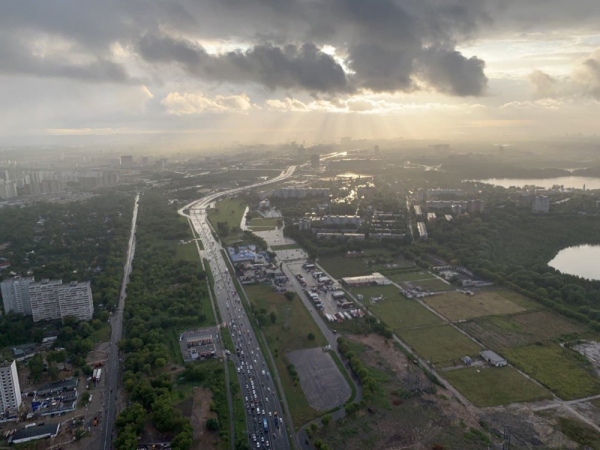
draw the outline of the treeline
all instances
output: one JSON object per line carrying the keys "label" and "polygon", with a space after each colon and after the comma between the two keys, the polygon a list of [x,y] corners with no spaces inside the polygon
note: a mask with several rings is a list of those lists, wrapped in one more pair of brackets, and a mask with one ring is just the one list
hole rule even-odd
{"label": "treeline", "polygon": [[148,417],[155,429],[173,437],[172,449],[187,450],[192,446],[192,429],[189,422],[173,404],[172,393],[174,386],[170,374],[164,371],[170,359],[179,357],[170,353],[168,342],[174,339],[171,330],[201,326],[207,319],[202,310],[202,303],[208,301],[205,274],[201,269],[200,262],[181,261],[176,258],[175,240],[189,238],[189,230],[185,222],[180,220],[173,208],[167,205],[166,197],[150,192],[141,197],[138,218],[135,255],[124,313],[124,338],[119,344],[121,350],[125,352],[123,383],[132,404],[119,415],[117,423],[119,434],[115,445],[118,450],[137,449],[137,439]]}
{"label": "treeline", "polygon": [[563,314],[592,325],[600,331],[600,282],[560,273],[547,264],[562,248],[584,244],[600,244],[600,218],[576,214],[560,214],[534,215],[529,211],[511,205],[501,209],[496,208],[486,211],[478,217],[461,217],[451,222],[441,221],[429,227],[430,236],[436,241],[415,246],[413,251],[425,250],[430,253],[436,253],[449,261],[462,264],[483,277],[508,286],[546,305]]}

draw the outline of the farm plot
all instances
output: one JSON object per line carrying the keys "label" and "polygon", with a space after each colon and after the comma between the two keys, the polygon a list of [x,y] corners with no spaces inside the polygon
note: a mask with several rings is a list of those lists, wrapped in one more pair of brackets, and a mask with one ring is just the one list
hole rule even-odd
{"label": "farm plot", "polygon": [[586,328],[581,324],[574,322],[548,311],[533,311],[510,316],[497,316],[481,318],[460,324],[461,328],[490,348],[500,350],[507,348],[521,346],[537,342],[544,342],[565,335],[584,332]]}
{"label": "farm plot", "polygon": [[593,373],[589,361],[575,352],[564,348],[557,344],[550,343],[541,345],[532,345],[511,349],[507,349],[504,353],[508,360],[553,391],[563,400],[570,400],[600,394],[600,381]]}
{"label": "farm plot", "polygon": [[476,356],[482,350],[480,346],[458,331],[451,326],[447,325],[431,326],[419,328],[406,329],[399,332],[400,336],[407,342],[424,358],[441,367],[451,365],[465,355]]}
{"label": "farm plot", "polygon": [[459,292],[451,292],[425,298],[424,301],[430,306],[449,319],[453,321],[469,319],[477,317],[492,315],[512,314],[524,311],[524,308],[492,292],[481,292],[477,293],[473,296],[469,296]]}
{"label": "farm plot", "polygon": [[512,367],[497,368],[486,366],[446,371],[443,376],[468,399],[477,407],[486,407],[511,404],[511,403],[536,401],[544,399],[551,398],[550,392],[524,376]]}

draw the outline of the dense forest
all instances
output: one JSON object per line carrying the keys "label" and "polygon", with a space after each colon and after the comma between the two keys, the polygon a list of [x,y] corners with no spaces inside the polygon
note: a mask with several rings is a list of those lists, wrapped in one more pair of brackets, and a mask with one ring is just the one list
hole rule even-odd
{"label": "dense forest", "polygon": [[592,321],[594,327],[600,329],[600,281],[592,281],[561,273],[548,266],[548,262],[564,247],[585,244],[600,244],[600,218],[596,216],[558,212],[542,215],[533,215],[530,210],[509,204],[502,208],[490,208],[480,215],[463,216],[451,222],[441,221],[429,226],[429,233],[434,241],[416,247],[438,254],[444,258],[465,265],[484,277],[513,287],[565,314],[586,322]]}
{"label": "dense forest", "polygon": [[[149,417],[154,428],[172,437],[172,449],[189,449],[193,441],[191,424],[173,404],[174,381],[166,366],[179,357],[170,350],[169,342],[175,340],[174,333],[178,330],[202,326],[208,320],[202,310],[203,303],[208,301],[205,273],[201,269],[200,260],[194,262],[178,259],[176,255],[176,245],[178,240],[190,238],[190,231],[186,223],[178,217],[175,209],[167,205],[167,199],[158,193],[151,192],[141,196],[136,237],[136,250],[124,315],[125,337],[119,344],[125,355],[123,382],[131,402],[130,406],[119,415],[117,422],[119,433],[115,447],[120,450],[137,449],[137,439]],[[191,380],[202,381],[212,386],[219,384],[222,376],[215,376],[200,369],[188,368],[185,373]]]}

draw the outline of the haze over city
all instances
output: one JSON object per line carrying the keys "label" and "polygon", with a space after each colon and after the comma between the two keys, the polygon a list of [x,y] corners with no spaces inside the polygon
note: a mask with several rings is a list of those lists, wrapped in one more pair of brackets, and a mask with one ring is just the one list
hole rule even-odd
{"label": "haze over city", "polygon": [[152,135],[168,135],[168,143],[276,143],[295,140],[311,143],[339,140],[342,136],[375,139],[512,140],[543,139],[570,134],[593,135],[597,130],[597,114],[600,96],[600,3],[594,0],[557,1],[387,0],[332,0],[315,2],[292,0],[184,0],[169,2],[67,0],[58,2],[34,1],[3,2],[0,17],[0,143],[70,142],[55,137],[77,136],[72,142],[96,142],[112,135],[115,142],[152,142]]}

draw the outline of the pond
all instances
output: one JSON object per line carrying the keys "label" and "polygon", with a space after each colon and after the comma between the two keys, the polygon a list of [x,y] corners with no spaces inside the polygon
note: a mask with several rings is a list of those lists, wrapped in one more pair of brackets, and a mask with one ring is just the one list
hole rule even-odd
{"label": "pond", "polygon": [[564,274],[573,275],[592,280],[600,280],[600,264],[597,263],[600,261],[600,245],[581,245],[579,246],[569,247],[562,250],[548,263],[548,265]]}
{"label": "pond", "polygon": [[507,188],[514,186],[518,187],[529,186],[535,186],[547,189],[551,188],[556,185],[563,186],[566,188],[582,189],[585,184],[586,189],[600,189],[600,178],[572,176],[566,177],[559,177],[540,179],[523,179],[501,178],[495,178],[479,180],[472,180],[479,182]]}

